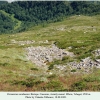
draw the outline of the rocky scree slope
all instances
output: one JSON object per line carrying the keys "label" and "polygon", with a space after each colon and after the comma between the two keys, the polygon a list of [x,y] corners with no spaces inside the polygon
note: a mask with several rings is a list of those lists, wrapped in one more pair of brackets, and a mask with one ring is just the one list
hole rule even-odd
{"label": "rocky scree slope", "polygon": [[[25,48],[25,49],[27,52],[27,59],[31,61],[37,65],[38,66],[42,67],[42,66],[46,67],[50,66],[48,64],[49,62],[53,62],[55,60],[62,60],[64,56],[65,57],[67,57],[68,56],[72,58],[76,57],[75,56],[72,52],[67,51],[64,49],[60,49],[54,44],[51,45],[47,47],[40,46],[34,47],[33,46]],[[66,64],[54,64],[54,67],[58,69],[63,71],[67,69],[70,69],[73,73],[72,69],[73,70],[75,70],[74,72],[80,72],[80,71],[88,73],[93,72],[91,71],[94,67],[99,68],[100,68],[100,59],[98,59],[92,60],[91,57],[86,57],[88,58],[83,59],[82,58],[80,62],[78,62],[75,60],[72,62],[66,62]],[[96,50],[95,50],[93,54],[96,57],[100,56],[100,49]]]}

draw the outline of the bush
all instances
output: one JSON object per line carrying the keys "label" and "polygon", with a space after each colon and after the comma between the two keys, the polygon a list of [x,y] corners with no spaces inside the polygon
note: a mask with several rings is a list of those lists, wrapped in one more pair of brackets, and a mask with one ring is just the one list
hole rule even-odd
{"label": "bush", "polygon": [[76,72],[76,69],[72,69],[74,70],[71,70],[71,72]]}
{"label": "bush", "polygon": [[100,59],[100,56],[97,56],[96,59]]}
{"label": "bush", "polygon": [[84,81],[80,81],[75,83],[72,85],[72,91],[81,91],[85,89],[86,87],[86,83]]}
{"label": "bush", "polygon": [[31,68],[31,70],[39,71],[38,70],[37,68]]}
{"label": "bush", "polygon": [[15,80],[11,83],[14,85],[25,85],[27,87],[32,87],[41,83],[43,82],[41,81],[36,79],[36,80],[32,78],[28,78],[28,79],[21,81]]}
{"label": "bush", "polygon": [[52,70],[54,68],[54,64],[51,64],[48,68],[48,70]]}
{"label": "bush", "polygon": [[11,64],[7,63],[0,63],[0,66],[5,66],[3,67],[8,66]]}
{"label": "bush", "polygon": [[85,80],[83,81],[88,82],[93,82],[97,81],[100,82],[100,78],[98,77],[88,77],[83,79]]}

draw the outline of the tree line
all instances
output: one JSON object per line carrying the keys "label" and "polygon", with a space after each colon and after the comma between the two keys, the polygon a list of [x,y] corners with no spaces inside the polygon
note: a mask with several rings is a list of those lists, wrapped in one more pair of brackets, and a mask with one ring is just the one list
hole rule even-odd
{"label": "tree line", "polygon": [[[17,1],[17,2],[12,2],[12,3],[3,2],[0,4],[0,10],[2,10],[5,11],[7,13],[11,14],[11,15],[14,14],[14,17],[19,20],[22,21],[23,24],[22,24],[22,27],[19,29],[19,31],[23,31],[27,29],[27,24],[28,26],[32,26],[32,25],[38,25],[38,24],[42,24],[43,23],[57,22],[57,21],[60,21],[63,20],[65,17],[71,16],[71,15],[76,15],[76,14],[83,14],[83,15],[96,15],[96,14],[100,14],[100,2],[99,1]],[[8,20],[9,19],[9,21],[3,21],[4,20],[4,17],[1,16],[6,16],[1,14],[1,12],[0,12],[0,23],[2,23],[2,21],[3,21],[4,25],[2,25],[0,24],[0,26],[3,26],[0,28],[0,32],[2,32],[2,33],[8,30],[9,31],[9,30],[13,30],[13,21],[10,21],[10,20],[13,20],[9,18],[6,18],[6,20]],[[9,27],[6,25],[7,24],[7,22],[9,22],[10,27]],[[1,30],[1,28],[4,29],[4,30]],[[10,23],[12,23],[10,24]],[[5,26],[7,26],[5,27]],[[6,30],[4,31],[4,30]],[[12,25],[11,24],[12,24]]]}

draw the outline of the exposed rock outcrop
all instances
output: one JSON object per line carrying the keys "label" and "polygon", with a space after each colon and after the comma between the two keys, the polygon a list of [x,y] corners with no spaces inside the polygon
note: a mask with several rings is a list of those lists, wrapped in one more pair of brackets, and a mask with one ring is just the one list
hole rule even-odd
{"label": "exposed rock outcrop", "polygon": [[58,47],[53,44],[54,45],[52,45],[48,47],[39,46],[37,47],[30,47],[26,48],[27,52],[28,52],[27,55],[28,60],[30,60],[34,63],[39,66],[46,66],[47,61],[48,62],[51,62],[55,59],[59,60],[63,60],[61,59],[65,56],[69,56],[73,57],[74,55],[74,54],[63,49],[59,49]]}
{"label": "exposed rock outcrop", "polygon": [[85,70],[83,71],[87,72],[94,68],[94,67],[99,68],[100,68],[100,60],[98,59],[97,61],[97,58],[94,62],[91,58],[90,60],[90,57],[86,57],[88,58],[82,59],[82,61],[78,62],[71,62],[66,65],[70,66],[72,69]]}
{"label": "exposed rock outcrop", "polygon": [[[54,44],[51,45],[47,47],[39,46],[35,47],[31,46],[33,47],[29,47],[24,49],[27,51],[27,59],[31,61],[36,64],[36,65],[41,67],[42,66],[46,67],[46,66],[48,67],[47,63],[50,62],[51,62],[55,59],[58,60],[62,60],[63,57],[67,56],[74,57],[75,55],[71,52],[67,51],[64,49],[60,49]],[[84,72],[90,72],[92,68],[93,69],[94,67],[99,68],[100,68],[100,59],[98,59],[92,60],[91,57],[86,57],[88,58],[83,59],[79,62],[75,61],[66,63],[67,64],[61,65],[54,65],[54,67],[61,71],[63,71],[69,67],[71,71],[72,70],[74,69],[78,70],[82,70]],[[93,52],[93,54],[95,57],[100,56],[100,49],[96,50]]]}

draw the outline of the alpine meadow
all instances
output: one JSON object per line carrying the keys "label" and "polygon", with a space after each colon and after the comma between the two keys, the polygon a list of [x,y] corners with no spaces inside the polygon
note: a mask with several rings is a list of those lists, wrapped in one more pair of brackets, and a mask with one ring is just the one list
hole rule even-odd
{"label": "alpine meadow", "polygon": [[16,1],[9,3],[5,1],[0,1],[0,91],[31,91],[54,92],[67,91],[65,92],[74,91],[100,91],[100,2],[98,1]]}

